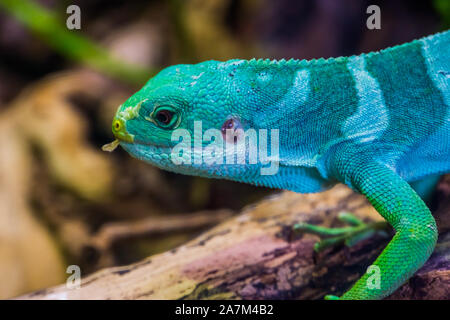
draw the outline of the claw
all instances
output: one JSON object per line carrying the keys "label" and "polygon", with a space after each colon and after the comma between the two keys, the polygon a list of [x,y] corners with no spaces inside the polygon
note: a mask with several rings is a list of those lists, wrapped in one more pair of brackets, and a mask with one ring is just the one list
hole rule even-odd
{"label": "claw", "polygon": [[314,249],[316,252],[320,252],[329,247],[345,244],[346,246],[351,247],[361,241],[369,238],[376,233],[385,233],[384,231],[388,225],[386,222],[376,222],[368,224],[364,223],[362,220],[350,213],[346,212],[341,212],[338,216],[339,220],[350,225],[349,227],[333,228],[318,226],[306,223],[299,223],[293,226],[294,232],[301,232],[314,234],[326,238],[314,244]]}
{"label": "claw", "polygon": [[353,231],[354,227],[334,228],[330,228],[304,223],[299,223],[295,225],[294,224],[293,228],[295,232],[305,232],[314,234],[322,236],[335,236],[345,234],[349,232]]}
{"label": "claw", "polygon": [[314,244],[314,251],[319,252],[321,252],[326,249],[331,247],[339,245],[344,243],[346,239],[346,236],[344,235],[342,236],[329,238],[327,239],[321,240]]}
{"label": "claw", "polygon": [[351,247],[362,241],[367,239],[371,237],[375,234],[375,230],[371,229],[368,229],[361,232],[357,233],[356,233],[352,236],[348,237],[344,242],[346,246]]}
{"label": "claw", "polygon": [[364,225],[364,222],[360,219],[354,215],[348,212],[340,212],[338,215],[338,219],[347,224],[355,226]]}
{"label": "claw", "polygon": [[[310,233],[318,235],[325,238],[314,244],[314,251],[320,252],[330,247],[338,245],[343,245],[351,247],[361,241],[369,238],[375,234],[382,234],[387,235],[386,229],[387,229],[389,225],[386,221],[365,223],[359,218],[348,212],[342,212],[337,215],[339,220],[351,226],[346,227],[333,228],[318,226],[306,223],[299,223],[293,226],[293,231],[298,232]],[[323,298],[326,300],[340,300],[340,297],[333,295],[327,295]]]}

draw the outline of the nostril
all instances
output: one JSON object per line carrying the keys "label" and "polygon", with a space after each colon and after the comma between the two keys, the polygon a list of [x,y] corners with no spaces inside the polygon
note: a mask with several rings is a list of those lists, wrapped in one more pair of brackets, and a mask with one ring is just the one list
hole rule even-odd
{"label": "nostril", "polygon": [[126,129],[126,122],[122,119],[117,117],[113,120],[112,125],[112,131],[115,137],[121,141],[132,143],[134,140],[134,135],[130,134]]}
{"label": "nostril", "polygon": [[121,128],[121,124],[119,120],[115,120],[113,124],[113,127],[115,131],[119,131]]}

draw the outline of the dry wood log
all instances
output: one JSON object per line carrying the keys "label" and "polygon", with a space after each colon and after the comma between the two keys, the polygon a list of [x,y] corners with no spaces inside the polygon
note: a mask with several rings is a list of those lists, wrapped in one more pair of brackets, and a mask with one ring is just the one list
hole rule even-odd
{"label": "dry wood log", "polygon": [[199,228],[208,226],[219,223],[233,214],[233,210],[223,209],[212,211],[202,211],[191,214],[185,214],[171,215],[165,218],[159,217],[150,217],[133,221],[110,222],[103,225],[98,232],[93,235],[90,240],[90,245],[99,249],[99,251],[106,251],[115,242],[121,239],[140,236],[144,235],[159,234]]}
{"label": "dry wood log", "polygon": [[[352,212],[365,220],[380,220],[379,216],[363,197],[341,185],[323,193],[306,195],[284,192],[244,209],[242,213],[224,222],[186,244],[167,252],[153,256],[132,265],[105,269],[84,278],[80,289],[69,289],[64,285],[31,293],[19,298],[24,299],[257,299],[321,299],[326,293],[341,294],[361,275],[386,245],[390,238],[377,235],[350,247],[342,246],[328,249],[320,253],[314,253],[313,246],[319,237],[308,234],[294,235],[290,229],[296,222],[306,222],[327,226],[337,226],[341,223],[335,218],[338,213],[344,211]],[[450,299],[450,233],[449,229],[450,195],[449,182],[443,182],[437,193],[437,204],[434,211],[441,234],[438,246],[433,255],[423,268],[391,297],[398,299]]]}

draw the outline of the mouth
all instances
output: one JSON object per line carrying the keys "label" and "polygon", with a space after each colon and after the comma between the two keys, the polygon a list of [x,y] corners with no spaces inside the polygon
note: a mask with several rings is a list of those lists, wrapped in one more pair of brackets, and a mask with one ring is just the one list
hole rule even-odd
{"label": "mouth", "polygon": [[146,146],[154,149],[158,149],[162,151],[170,153],[171,148],[167,146],[146,143],[130,142],[119,139],[115,139],[115,140],[102,146],[102,150],[106,152],[112,152],[120,145],[121,145],[126,148],[129,147],[133,146],[136,148],[144,147]]}

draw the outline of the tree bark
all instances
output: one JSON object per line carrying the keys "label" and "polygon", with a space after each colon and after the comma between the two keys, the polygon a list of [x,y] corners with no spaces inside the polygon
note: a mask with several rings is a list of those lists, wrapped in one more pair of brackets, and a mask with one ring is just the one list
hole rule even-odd
{"label": "tree bark", "polygon": [[[284,192],[246,208],[238,215],[231,218],[182,246],[167,252],[153,256],[131,265],[106,269],[83,278],[80,289],[69,289],[64,285],[42,290],[19,297],[21,299],[321,299],[326,294],[342,294],[362,275],[389,241],[390,237],[376,235],[351,247],[341,246],[327,249],[319,254],[312,249],[319,237],[309,234],[294,234],[291,230],[295,223],[304,222],[331,227],[342,225],[336,217],[339,212],[351,212],[367,221],[381,221],[380,217],[363,196],[354,193],[345,186],[339,185],[326,192],[315,194],[299,194]],[[432,206],[440,231],[438,246],[429,261],[404,285],[392,295],[390,299],[450,299],[450,185],[449,181],[441,181]]]}

